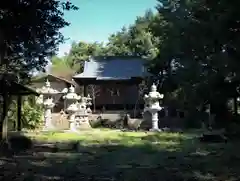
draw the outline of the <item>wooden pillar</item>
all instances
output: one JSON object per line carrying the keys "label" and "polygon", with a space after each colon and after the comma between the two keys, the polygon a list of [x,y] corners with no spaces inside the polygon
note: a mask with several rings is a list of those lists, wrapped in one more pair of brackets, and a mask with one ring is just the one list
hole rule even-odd
{"label": "wooden pillar", "polygon": [[127,93],[126,89],[127,89],[126,85],[123,86],[125,86],[123,90],[122,88],[122,92],[120,93],[122,93],[122,97],[124,106],[124,112],[128,111],[127,110]]}
{"label": "wooden pillar", "polygon": [[88,93],[87,89],[88,85],[85,85],[83,86],[84,90],[84,97],[87,97],[87,91]]}
{"label": "wooden pillar", "polygon": [[238,113],[238,108],[237,99],[236,95],[233,99],[233,106],[234,114],[237,115]]}
{"label": "wooden pillar", "polygon": [[18,95],[17,100],[17,131],[21,131],[22,126],[21,123],[22,123],[21,120],[21,115],[22,101],[22,96],[20,95]]}
{"label": "wooden pillar", "polygon": [[0,122],[0,127],[1,139],[2,139],[6,138],[6,134],[5,136],[6,132],[4,135],[4,122],[7,116],[8,108],[8,106],[7,101],[9,97],[8,96],[5,92],[3,95],[3,103],[2,116]]}

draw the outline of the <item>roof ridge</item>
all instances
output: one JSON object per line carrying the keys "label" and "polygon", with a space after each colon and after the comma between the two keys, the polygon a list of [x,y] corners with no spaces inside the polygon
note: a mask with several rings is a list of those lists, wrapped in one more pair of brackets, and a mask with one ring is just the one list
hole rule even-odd
{"label": "roof ridge", "polygon": [[101,61],[112,60],[116,59],[127,60],[133,59],[144,60],[142,57],[138,56],[92,56],[92,57],[87,60],[90,61]]}

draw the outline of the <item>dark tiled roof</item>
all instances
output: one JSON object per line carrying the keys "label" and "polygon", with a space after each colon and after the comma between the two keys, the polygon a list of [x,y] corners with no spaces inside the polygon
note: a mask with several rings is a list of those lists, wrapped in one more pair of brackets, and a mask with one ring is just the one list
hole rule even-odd
{"label": "dark tiled roof", "polygon": [[98,80],[113,80],[126,79],[130,79],[133,77],[143,77],[147,75],[147,73],[144,66],[145,60],[141,58],[137,57],[126,56],[124,57],[113,56],[111,57],[94,57],[89,60],[90,61],[85,61],[83,73],[73,76],[73,78],[95,78]]}

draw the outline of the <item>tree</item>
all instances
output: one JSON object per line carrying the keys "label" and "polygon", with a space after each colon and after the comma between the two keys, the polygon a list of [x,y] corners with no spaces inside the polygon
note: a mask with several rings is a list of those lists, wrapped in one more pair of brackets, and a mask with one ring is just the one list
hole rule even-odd
{"label": "tree", "polygon": [[67,56],[60,57],[54,56],[53,58],[52,56],[51,62],[50,73],[56,76],[71,80],[73,75],[75,74],[78,69],[77,66],[72,67],[72,64],[67,60]]}
{"label": "tree", "polygon": [[76,70],[76,72],[80,73],[83,71],[84,61],[86,61],[88,60],[90,56],[105,56],[103,44],[101,43],[93,42],[95,43],[88,43],[80,41],[79,43],[74,42],[71,47],[69,54],[67,56],[67,61],[70,65],[72,67]]}
{"label": "tree", "polygon": [[145,91],[146,92],[148,88],[147,82],[146,81],[142,81],[138,86],[138,97],[135,104],[134,109],[133,117],[135,118],[137,115],[137,107],[141,99],[143,99]]}
{"label": "tree", "polygon": [[[23,0],[19,1],[13,0],[0,3],[0,22],[1,26],[0,31],[0,71],[4,74],[13,74],[18,77],[18,81],[23,82],[27,81],[33,71],[43,71],[47,63],[47,59],[53,55],[54,55],[57,49],[58,45],[64,41],[64,37],[59,30],[64,27],[70,25],[63,17],[65,10],[75,10],[78,8],[69,2],[63,2],[59,0],[41,0],[37,1]],[[4,121],[7,116],[7,111],[10,104],[11,97],[6,94],[3,98],[6,105],[1,121],[1,128],[2,128]]]}
{"label": "tree", "polygon": [[77,9],[77,7],[68,2],[63,2],[59,0],[41,0],[37,1],[23,0],[21,1],[11,0],[0,4],[0,22],[1,26],[0,30],[2,39],[1,44],[1,51],[0,53],[1,57],[0,66],[1,72],[5,72],[9,73],[12,72],[22,78],[28,77],[31,72],[35,70],[40,71],[44,70],[48,58],[55,54],[59,44],[64,41],[64,37],[59,30],[64,27],[69,25],[69,23],[63,19],[64,11],[67,10]]}
{"label": "tree", "polygon": [[109,41],[106,48],[107,49],[107,53],[108,55],[129,56],[127,55],[134,56],[140,56],[146,59],[150,59],[150,60],[155,58],[159,52],[158,53],[158,48],[155,46],[159,44],[159,39],[152,34],[151,31],[150,26],[152,22],[156,17],[150,10],[146,11],[145,15],[142,17],[137,17],[136,21],[132,25],[127,28],[123,26],[122,30],[114,34],[113,34],[109,37]]}
{"label": "tree", "polygon": [[92,84],[90,85],[88,85],[88,92],[89,92],[93,102],[93,112],[97,111],[96,110],[96,97],[100,96],[100,92],[101,90],[99,86]]}
{"label": "tree", "polygon": [[173,0],[169,1],[160,1],[158,9],[159,14],[159,18],[153,27],[153,33],[160,38],[159,48],[161,52],[152,63],[151,70],[156,75],[163,74],[158,70],[165,71],[165,79],[164,86],[168,92],[178,90],[178,94],[184,103],[189,108],[195,107],[199,110],[203,109],[209,103],[213,105],[212,110],[218,112],[218,115],[226,109],[226,101],[231,98],[237,95],[237,88],[239,84],[239,64],[237,60],[239,50],[239,30],[238,26],[239,18],[239,13],[236,7],[239,2],[228,2],[224,0],[216,1],[194,0],[196,1],[180,1]]}

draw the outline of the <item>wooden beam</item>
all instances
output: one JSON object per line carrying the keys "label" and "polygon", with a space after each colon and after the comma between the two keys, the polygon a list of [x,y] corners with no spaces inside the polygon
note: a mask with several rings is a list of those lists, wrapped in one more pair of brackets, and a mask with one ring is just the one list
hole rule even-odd
{"label": "wooden beam", "polygon": [[22,127],[21,116],[22,100],[22,97],[23,96],[19,95],[17,97],[17,131],[21,131]]}
{"label": "wooden beam", "polygon": [[27,96],[32,95],[39,96],[39,94],[32,93],[28,92],[5,92],[7,93],[3,92],[0,92],[0,95],[2,95],[6,94],[12,96],[19,96],[17,95],[22,96]]}

